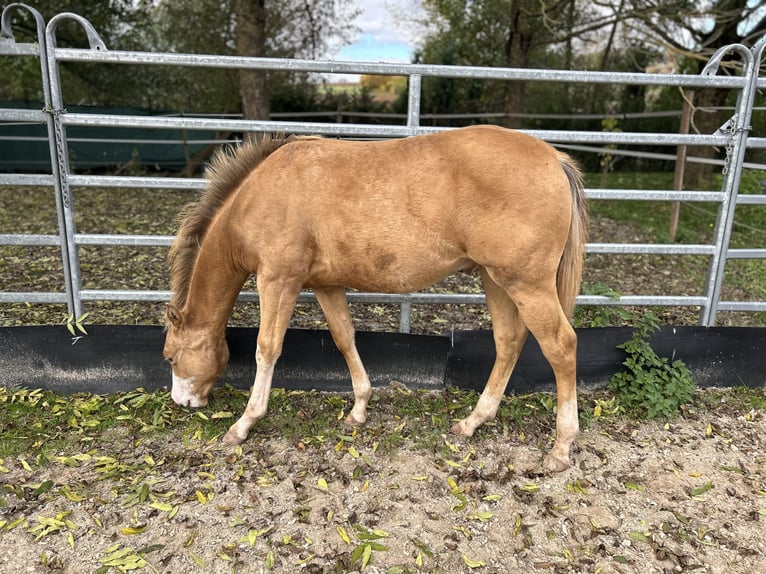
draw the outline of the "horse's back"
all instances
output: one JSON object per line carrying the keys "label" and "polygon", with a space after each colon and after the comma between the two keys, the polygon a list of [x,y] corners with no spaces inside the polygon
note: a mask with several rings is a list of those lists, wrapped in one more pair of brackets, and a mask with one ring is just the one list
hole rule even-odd
{"label": "horse's back", "polygon": [[420,136],[387,141],[365,142],[325,139],[298,140],[280,148],[257,169],[257,182],[250,191],[269,204],[292,203],[305,209],[320,210],[329,207],[339,216],[340,206],[349,218],[380,215],[403,218],[410,214],[426,218],[432,210],[438,219],[464,216],[466,212],[494,217],[507,211],[522,217],[525,210],[534,211],[536,206],[569,200],[569,185],[559,162],[559,153],[550,145],[525,133],[485,124]]}

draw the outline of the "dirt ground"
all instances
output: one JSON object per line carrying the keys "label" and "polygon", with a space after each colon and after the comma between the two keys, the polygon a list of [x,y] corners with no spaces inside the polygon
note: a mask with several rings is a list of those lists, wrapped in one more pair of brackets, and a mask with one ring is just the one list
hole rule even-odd
{"label": "dirt ground", "polygon": [[[723,404],[691,411],[669,424],[603,416],[584,428],[573,450],[573,467],[560,474],[543,474],[540,461],[552,442],[553,414],[541,422],[499,420],[468,440],[448,435],[449,422],[424,411],[417,416],[395,412],[385,392],[380,392],[367,424],[355,432],[328,423],[319,434],[296,439],[256,427],[241,448],[226,447],[190,427],[147,435],[127,432],[122,428],[64,448],[43,465],[33,455],[0,459],[0,573],[104,573],[108,572],[205,573],[253,572],[486,573],[757,573],[766,572],[766,422],[763,410],[738,410]],[[695,294],[701,292],[704,261],[635,256],[616,259],[592,254],[586,263],[586,282],[603,283],[623,294]],[[426,333],[490,326],[485,308],[477,306],[439,309],[415,307],[412,332]],[[0,260],[0,282],[57,289],[55,252],[46,259],[14,253]],[[88,321],[104,323],[156,323],[162,319],[162,305],[113,304],[97,307]],[[65,314],[62,309],[18,304],[0,308],[0,325],[58,323]],[[382,306],[352,306],[360,330],[397,330],[399,309]],[[165,268],[164,250],[127,257],[104,251],[99,260],[112,260],[127,277],[137,276],[137,269]],[[595,219],[591,232],[591,241],[646,241],[633,227]],[[323,328],[324,319],[316,306],[301,305],[291,326]],[[659,310],[664,322],[677,325],[697,323],[697,309]],[[441,286],[450,291],[476,292],[477,277],[457,275]],[[258,310],[246,303],[236,309],[233,324],[257,324]],[[763,316],[722,314],[718,324],[762,324]],[[165,272],[141,278],[140,287],[165,288]],[[748,295],[728,286],[724,298],[746,299]],[[117,287],[132,285],[110,270]],[[90,280],[97,280],[98,266],[88,270]],[[95,283],[89,287],[116,287],[109,283]],[[581,409],[594,405],[583,397]],[[314,415],[297,411],[299,419]]]}
{"label": "dirt ground", "polygon": [[[205,440],[197,429],[178,429],[146,436],[113,430],[88,443],[73,444],[41,466],[21,456],[0,460],[0,572],[211,572],[454,572],[749,573],[766,572],[766,419],[763,411],[728,407],[725,396],[713,407],[693,408],[673,422],[635,422],[619,416],[592,419],[575,444],[572,469],[556,475],[541,471],[542,455],[552,442],[552,419],[526,425],[498,419],[469,440],[445,434],[448,427],[425,411],[414,418],[393,411],[389,395],[397,390],[379,391],[367,425],[351,432],[339,422],[325,434],[293,440],[256,428],[241,447],[225,447],[217,439]],[[580,407],[590,409],[594,401],[585,396]],[[297,418],[314,416],[298,410]]]}

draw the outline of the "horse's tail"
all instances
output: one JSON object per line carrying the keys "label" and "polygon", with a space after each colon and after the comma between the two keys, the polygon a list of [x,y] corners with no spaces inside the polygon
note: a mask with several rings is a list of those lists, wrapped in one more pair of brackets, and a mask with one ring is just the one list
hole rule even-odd
{"label": "horse's tail", "polygon": [[568,179],[572,196],[572,207],[569,234],[559,265],[557,273],[557,289],[560,302],[563,309],[568,318],[572,317],[576,299],[581,285],[585,243],[587,239],[589,219],[581,172],[575,161],[566,154],[560,153],[559,158],[560,163]]}

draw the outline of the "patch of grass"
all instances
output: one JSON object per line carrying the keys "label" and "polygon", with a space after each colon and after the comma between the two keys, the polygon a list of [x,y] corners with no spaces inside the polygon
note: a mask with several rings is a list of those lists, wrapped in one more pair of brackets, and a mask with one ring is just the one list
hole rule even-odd
{"label": "patch of grass", "polygon": [[[166,391],[146,392],[140,389],[108,396],[88,394],[62,395],[50,391],[0,388],[0,473],[9,459],[41,468],[54,464],[76,466],[89,464],[100,477],[131,478],[124,495],[151,498],[153,490],[142,485],[142,477],[153,467],[174,461],[205,460],[223,466],[246,452],[266,450],[272,439],[286,440],[299,451],[342,452],[356,460],[351,479],[362,485],[374,475],[373,454],[392,456],[402,452],[429,453],[439,467],[458,474],[466,470],[466,462],[478,456],[475,445],[498,439],[520,441],[543,452],[549,448],[555,426],[555,398],[550,392],[503,397],[496,419],[479,428],[473,441],[449,434],[453,422],[469,413],[478,398],[474,391],[451,388],[441,392],[427,392],[396,387],[376,390],[366,426],[347,428],[342,421],[354,401],[350,394],[327,394],[314,391],[272,390],[268,415],[256,424],[248,441],[240,447],[220,449],[219,440],[244,409],[248,393],[228,387],[219,388],[209,407],[196,410],[176,406]],[[751,420],[766,409],[766,389],[737,388],[696,391],[684,411],[684,416],[694,416],[695,411],[733,413]],[[635,417],[610,392],[584,393],[580,399],[580,422],[582,430],[595,425],[607,431],[625,423],[625,416]],[[178,443],[178,450],[145,451],[149,444]],[[276,476],[258,471],[255,481],[273,482]],[[81,486],[71,485],[74,497]],[[157,503],[168,503],[158,495]]]}
{"label": "patch of grass", "polygon": [[[51,391],[0,388],[0,458],[25,455],[43,460],[60,451],[88,451],[115,434],[138,441],[176,433],[190,440],[206,442],[220,438],[243,412],[249,393],[228,387],[218,388],[209,407],[197,410],[176,406],[167,391],[146,392],[142,389],[107,396],[91,394],[60,395]],[[288,391],[276,388],[271,391],[268,415],[256,423],[251,433],[259,437],[278,436],[306,448],[322,445],[328,441],[355,441],[383,452],[393,452],[407,444],[416,450],[446,454],[444,437],[454,422],[467,415],[476,404],[477,394],[473,391],[450,388],[444,392],[412,390],[397,385],[385,390],[376,390],[369,408],[370,423],[356,429],[346,427],[342,421],[353,405],[352,394],[327,394],[314,391]],[[520,428],[540,421],[552,427],[554,400],[548,393],[503,398],[496,421],[485,426],[480,432],[493,433],[498,426],[507,435],[509,425]]]}
{"label": "patch of grass", "polygon": [[[617,201],[595,200],[588,203],[593,217],[603,217],[616,221],[630,222],[649,234],[658,242],[669,242],[669,227],[672,203],[667,201]],[[673,173],[667,172],[629,172],[631,173],[586,174],[585,180],[586,186],[610,189],[668,190],[672,188]],[[681,243],[708,242],[712,240],[712,230],[716,220],[717,204],[688,202],[682,204],[681,208],[676,242]]]}
{"label": "patch of grass", "polygon": [[694,401],[701,409],[708,410],[715,410],[725,406],[736,412],[741,413],[746,417],[754,411],[766,411],[766,388],[752,388],[739,386],[730,388],[710,388],[702,392],[695,393]]}

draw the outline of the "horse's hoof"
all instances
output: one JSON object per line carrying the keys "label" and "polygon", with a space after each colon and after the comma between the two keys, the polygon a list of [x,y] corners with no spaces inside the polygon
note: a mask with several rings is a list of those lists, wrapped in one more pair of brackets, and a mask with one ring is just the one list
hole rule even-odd
{"label": "horse's hoof", "polygon": [[238,434],[231,429],[224,436],[222,440],[223,444],[230,445],[238,445],[244,442],[246,438],[242,438],[237,435]]}
{"label": "horse's hoof", "polygon": [[561,472],[566,470],[570,468],[571,464],[568,457],[565,459],[559,458],[549,453],[544,460],[543,466],[545,470],[552,472]]}
{"label": "horse's hoof", "polygon": [[349,426],[354,427],[363,425],[366,421],[365,419],[361,419],[353,415],[353,413],[349,413],[344,420],[345,424]]}
{"label": "horse's hoof", "polygon": [[475,429],[468,424],[466,418],[451,426],[450,432],[453,434],[469,437],[473,436],[473,434]]}

